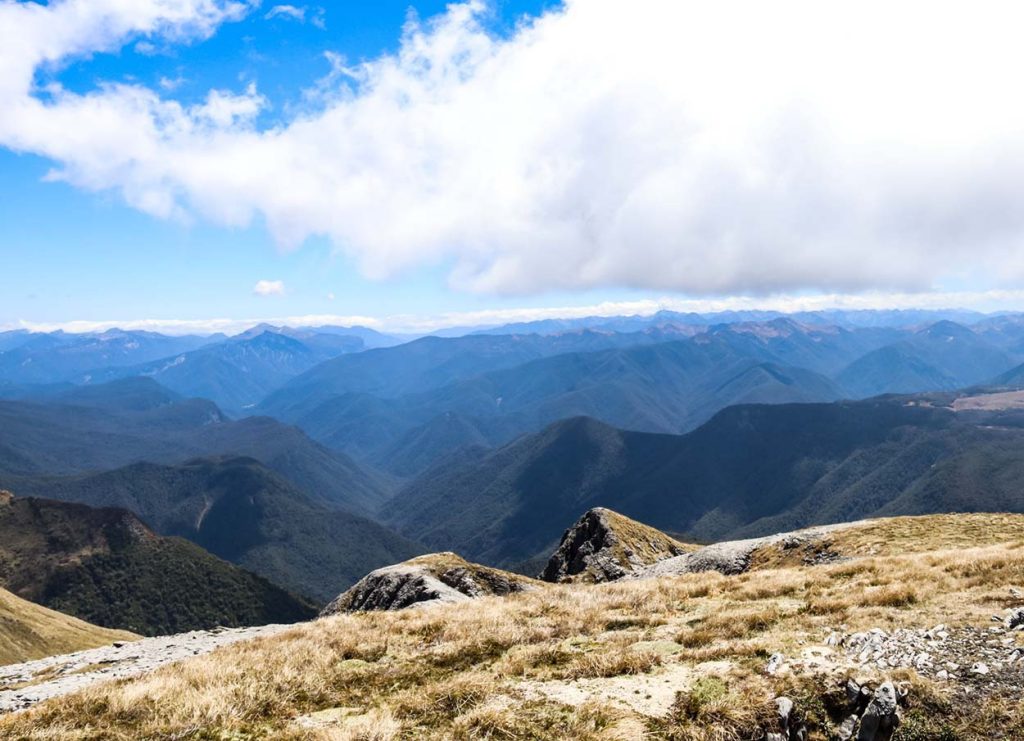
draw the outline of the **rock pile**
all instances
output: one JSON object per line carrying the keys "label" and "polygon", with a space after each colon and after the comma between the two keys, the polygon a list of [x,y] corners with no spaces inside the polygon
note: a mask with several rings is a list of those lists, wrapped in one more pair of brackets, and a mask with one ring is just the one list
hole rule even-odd
{"label": "rock pile", "polygon": [[948,628],[943,624],[929,629],[899,629],[889,632],[876,628],[869,631],[841,635],[835,632],[825,642],[836,647],[857,665],[884,671],[900,668],[912,669],[922,676],[942,681],[955,681],[987,694],[1018,691],[1024,678],[1024,648],[1018,645],[1016,630],[1010,631],[1000,625],[985,629],[973,627]]}

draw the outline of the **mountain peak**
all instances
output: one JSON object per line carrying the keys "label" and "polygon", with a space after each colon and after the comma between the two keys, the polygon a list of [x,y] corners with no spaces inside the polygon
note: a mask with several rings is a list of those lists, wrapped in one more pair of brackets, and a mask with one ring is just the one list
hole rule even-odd
{"label": "mountain peak", "polygon": [[691,549],[662,532],[603,507],[596,507],[587,511],[563,536],[558,548],[551,557],[541,577],[544,581],[553,582],[581,581],[596,582],[612,581],[664,559],[680,555]]}
{"label": "mountain peak", "polygon": [[977,338],[977,336],[972,330],[958,323],[948,320],[940,320],[919,331],[919,335],[935,339]]}

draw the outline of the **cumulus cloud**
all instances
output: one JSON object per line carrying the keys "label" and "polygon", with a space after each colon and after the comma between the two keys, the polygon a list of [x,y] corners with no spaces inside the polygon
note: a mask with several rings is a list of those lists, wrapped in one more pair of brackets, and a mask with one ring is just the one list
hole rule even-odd
{"label": "cumulus cloud", "polygon": [[277,280],[260,280],[253,286],[253,294],[260,296],[283,296],[285,292],[285,287],[283,281]]}
{"label": "cumulus cloud", "polygon": [[978,0],[969,11],[953,0],[857,3],[856,8],[810,0],[697,2],[571,0],[503,37],[488,33],[480,0],[454,5],[434,20],[407,24],[399,51],[329,77],[336,89],[312,97],[309,109],[285,123],[260,130],[256,114],[268,105],[256,88],[211,92],[203,105],[186,106],[137,85],[108,84],[86,94],[33,87],[36,70],[84,54],[114,50],[142,36],[174,41],[208,35],[249,6],[212,0],[66,0],[45,5],[0,1],[0,145],[49,157],[57,164],[52,176],[90,190],[119,192],[128,203],[156,216],[198,216],[223,225],[245,225],[260,217],[286,248],[320,234],[357,259],[367,275],[381,278],[421,264],[450,264],[453,287],[504,294],[612,285],[678,290],[701,295],[795,291],[919,290],[968,279],[1006,287],[1024,283],[1024,100],[1016,92],[1024,51],[1017,38],[1024,7],[1007,0]]}

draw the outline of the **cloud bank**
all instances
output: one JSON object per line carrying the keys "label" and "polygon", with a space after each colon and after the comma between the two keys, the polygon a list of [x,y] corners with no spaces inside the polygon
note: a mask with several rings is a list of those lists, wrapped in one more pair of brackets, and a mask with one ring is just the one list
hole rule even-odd
{"label": "cloud bank", "polygon": [[177,319],[173,318],[84,320],[62,322],[22,320],[5,324],[0,321],[0,331],[16,329],[45,332],[60,330],[71,332],[94,332],[117,328],[128,330],[146,330],[171,334],[238,333],[261,323],[297,327],[338,326],[362,325],[386,332],[418,334],[456,327],[489,326],[546,319],[565,319],[630,315],[647,316],[662,310],[703,313],[730,311],[772,311],[786,313],[824,311],[830,310],[967,309],[990,313],[1019,312],[1024,303],[1024,290],[994,290],[983,292],[887,293],[872,291],[855,294],[778,295],[769,298],[754,296],[733,296],[722,298],[689,298],[667,297],[559,306],[519,307],[447,312],[431,315],[396,314],[380,316],[331,314],[313,314],[235,318]]}
{"label": "cloud bank", "polygon": [[261,130],[256,117],[268,104],[254,85],[241,91],[211,91],[203,104],[186,106],[139,85],[108,84],[84,95],[36,84],[38,71],[81,56],[154,39],[172,43],[204,38],[251,9],[248,4],[218,0],[56,0],[47,6],[0,0],[0,145],[53,159],[53,177],[93,191],[115,191],[130,205],[159,217],[202,218],[221,225],[246,225],[259,217],[286,248],[320,234],[357,259],[367,276],[384,277],[423,265],[450,265],[450,283],[458,289],[509,294],[615,285],[710,295],[796,291],[927,290],[940,283],[1010,288],[1024,284],[1024,99],[1018,93],[1024,50],[1018,38],[1024,11],[1018,2],[980,0],[969,7],[947,0],[839,4],[816,1],[572,0],[500,38],[486,31],[483,2],[456,4],[440,17],[405,27],[399,52],[353,67],[336,67],[300,116]]}

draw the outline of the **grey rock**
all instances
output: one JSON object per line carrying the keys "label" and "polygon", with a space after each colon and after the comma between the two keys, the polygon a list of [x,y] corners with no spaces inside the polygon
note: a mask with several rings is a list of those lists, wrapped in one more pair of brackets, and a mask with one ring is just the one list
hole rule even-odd
{"label": "grey rock", "polygon": [[787,697],[781,696],[775,699],[777,714],[777,728],[766,733],[765,737],[766,741],[805,741],[807,737],[806,725],[796,716],[794,702]]}
{"label": "grey rock", "polygon": [[[660,561],[633,574],[628,578],[651,578],[707,571],[716,571],[728,575],[740,574],[748,570],[753,554],[761,548],[778,545],[789,550],[800,545],[814,545],[821,542],[828,534],[864,523],[841,523],[833,525],[820,526],[790,533],[783,533],[761,538],[716,543],[679,556]],[[828,558],[827,562],[833,562],[836,558]]]}
{"label": "grey rock", "polygon": [[597,582],[614,581],[659,561],[686,553],[685,547],[664,533],[605,508],[598,507],[588,511],[564,533],[558,547],[550,558],[539,578],[548,582],[561,582],[582,579]]}
{"label": "grey rock", "polygon": [[518,575],[469,563],[450,552],[421,557],[373,571],[348,590],[337,597],[322,611],[321,617],[343,612],[391,610],[454,603],[490,595],[502,596],[531,589],[530,580]]}
{"label": "grey rock", "polygon": [[856,741],[889,741],[900,723],[900,716],[898,702],[898,693],[892,682],[883,682],[875,691],[870,702],[861,716]]}

